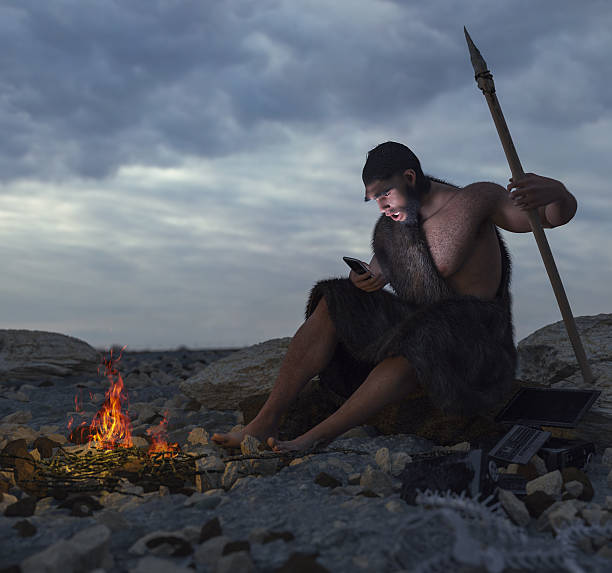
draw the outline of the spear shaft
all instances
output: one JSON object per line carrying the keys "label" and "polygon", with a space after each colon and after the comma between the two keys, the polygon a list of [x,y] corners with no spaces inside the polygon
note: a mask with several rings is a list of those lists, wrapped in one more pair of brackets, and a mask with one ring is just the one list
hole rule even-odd
{"label": "spear shaft", "polygon": [[[560,276],[541,222],[538,210],[534,208],[527,210],[527,216],[560,309],[564,323],[581,370],[584,382],[588,384],[593,384],[593,377]],[[492,74],[487,68],[487,64],[464,27],[464,30],[477,83],[485,97],[512,173],[513,181],[517,182],[526,176],[525,175],[496,95]]]}

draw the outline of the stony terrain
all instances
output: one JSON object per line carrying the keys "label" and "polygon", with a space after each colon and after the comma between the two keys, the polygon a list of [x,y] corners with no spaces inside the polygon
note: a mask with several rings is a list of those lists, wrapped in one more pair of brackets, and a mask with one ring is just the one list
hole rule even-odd
{"label": "stony terrain", "polygon": [[[612,451],[601,447],[586,472],[548,472],[536,456],[528,467],[507,469],[530,475],[529,496],[522,500],[506,491],[487,503],[449,494],[419,494],[413,504],[401,499],[403,471],[423,453],[470,449],[465,442],[448,449],[412,434],[378,435],[369,427],[356,428],[323,450],[292,458],[259,451],[256,444],[246,441],[241,451],[227,452],[208,442],[208,432],[228,430],[243,421],[238,410],[210,409],[178,389],[184,381],[204,372],[206,367],[231,353],[226,351],[127,352],[119,364],[129,395],[129,412],[134,432],[145,444],[146,431],[165,415],[169,421],[169,438],[194,456],[200,474],[182,488],[160,487],[150,492],[124,478],[114,491],[39,497],[27,493],[19,485],[12,470],[1,474],[0,571],[68,571],[203,572],[290,571],[371,572],[456,570],[467,571],[609,571],[612,557]],[[33,447],[40,435],[65,444],[69,417],[90,421],[102,403],[109,382],[94,371],[67,376],[45,375],[38,364],[33,378],[5,376],[0,387],[0,451],[21,438],[32,456],[46,455]],[[81,398],[83,411],[75,412],[75,394]]]}

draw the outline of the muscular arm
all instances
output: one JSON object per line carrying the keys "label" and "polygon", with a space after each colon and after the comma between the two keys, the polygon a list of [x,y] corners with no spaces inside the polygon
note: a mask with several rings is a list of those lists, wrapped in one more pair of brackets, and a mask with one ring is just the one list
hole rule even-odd
{"label": "muscular arm", "polygon": [[518,182],[508,185],[508,191],[514,190],[508,194],[501,186],[497,186],[498,203],[492,218],[493,222],[500,227],[513,232],[522,233],[531,231],[527,211],[537,208],[543,228],[552,228],[564,225],[574,217],[577,209],[577,202],[575,198],[560,181],[531,173],[527,173],[525,177]]}

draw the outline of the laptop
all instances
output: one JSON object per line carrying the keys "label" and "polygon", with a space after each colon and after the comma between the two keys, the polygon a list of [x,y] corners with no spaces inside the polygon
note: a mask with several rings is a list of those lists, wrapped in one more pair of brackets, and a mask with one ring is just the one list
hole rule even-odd
{"label": "laptop", "polygon": [[[531,458],[549,442],[551,433],[540,428],[544,426],[574,428],[602,392],[597,390],[583,389],[559,389],[526,387],[519,390],[506,406],[495,416],[495,421],[504,424],[513,424],[512,428],[489,452],[489,458],[507,463],[527,464]],[[555,449],[559,449],[558,438],[555,444]]]}

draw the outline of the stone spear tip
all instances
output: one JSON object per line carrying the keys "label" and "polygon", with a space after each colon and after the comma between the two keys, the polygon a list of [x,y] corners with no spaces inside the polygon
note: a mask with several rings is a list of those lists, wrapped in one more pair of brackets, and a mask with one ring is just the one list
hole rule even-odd
{"label": "stone spear tip", "polygon": [[471,61],[476,75],[483,73],[488,72],[487,65],[484,59],[472,40],[465,26],[464,27],[464,31],[470,54]]}

